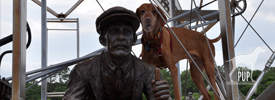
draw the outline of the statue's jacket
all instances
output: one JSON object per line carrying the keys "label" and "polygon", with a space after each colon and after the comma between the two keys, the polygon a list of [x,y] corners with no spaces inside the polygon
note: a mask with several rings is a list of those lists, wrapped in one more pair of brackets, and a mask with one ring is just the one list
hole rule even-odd
{"label": "statue's jacket", "polygon": [[[107,96],[111,96],[109,95],[105,95],[101,75],[100,66],[101,58],[103,54],[102,52],[101,54],[94,57],[90,59],[76,65],[72,70],[70,74],[70,79],[67,88],[67,90],[63,98],[63,100],[105,100]],[[142,61],[134,56],[132,56],[133,61],[134,65],[134,81],[132,90],[130,90],[131,96],[131,100],[142,100],[142,94],[144,93],[147,99],[149,100],[153,100],[153,94],[151,93],[152,89],[151,80],[155,79],[155,66],[154,66],[143,61]],[[124,100],[126,96],[130,93],[129,92],[128,90],[124,90],[122,94],[119,96],[120,100]]]}

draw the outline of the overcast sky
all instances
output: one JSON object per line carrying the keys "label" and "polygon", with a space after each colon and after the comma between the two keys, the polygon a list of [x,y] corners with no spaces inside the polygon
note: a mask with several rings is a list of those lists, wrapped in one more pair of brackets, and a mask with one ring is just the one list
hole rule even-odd
{"label": "overcast sky", "polygon": [[[99,35],[96,33],[95,22],[96,18],[103,12],[102,10],[95,0],[85,0],[66,18],[79,18],[80,30],[80,56],[83,56],[103,47],[98,40]],[[72,31],[48,31],[48,65],[58,64],[57,63],[76,58],[76,32]],[[41,67],[41,7],[30,0],[27,0],[27,20],[31,28],[32,34],[32,42],[28,50],[27,48],[26,70],[30,71]],[[243,37],[235,49],[236,56],[241,55],[246,55],[251,54],[255,56],[242,59],[236,59],[239,61],[245,60],[249,62],[250,65],[253,64],[252,59],[257,59],[255,63],[255,69],[263,70],[266,63],[272,53],[270,49],[265,46],[265,45],[250,27],[248,27]],[[252,21],[251,24],[254,28],[262,37],[273,50],[275,49],[274,36],[275,33],[273,31],[275,24],[274,0],[269,0],[264,2],[255,17]],[[0,0],[1,14],[1,28],[0,34],[1,38],[5,37],[12,34],[12,0]],[[135,12],[138,7],[144,3],[149,3],[149,0],[98,0],[102,5],[105,10],[111,7],[118,6],[122,6]],[[47,5],[57,13],[66,13],[68,9],[72,7],[77,0],[47,0]],[[12,54],[8,54],[2,59],[1,72],[1,76],[6,77],[11,76],[12,68]],[[249,21],[256,10],[261,1],[262,0],[247,0],[247,8],[243,15]],[[242,33],[247,24],[241,16],[236,16],[236,33],[235,40],[237,40]],[[221,41],[214,43],[216,50],[216,58],[217,65],[223,65],[223,58],[222,54]],[[208,38],[212,39],[217,37],[220,33],[220,23],[217,23],[207,34]],[[60,23],[58,24],[47,24],[48,28],[65,28],[63,29],[71,28],[76,29],[76,24]],[[180,0],[180,4],[183,10],[190,10],[190,0]],[[218,10],[218,4],[216,2],[202,9],[204,10]],[[11,42],[10,44],[0,47],[0,53],[12,49]],[[141,45],[133,47],[133,49],[136,55],[139,56],[141,49]],[[261,47],[266,51],[259,54],[251,53],[258,47]],[[186,60],[180,62],[180,70],[185,70]],[[55,18],[54,16],[47,12],[47,18]],[[210,2],[211,0],[204,0],[203,4]],[[200,0],[196,0],[198,6]]]}

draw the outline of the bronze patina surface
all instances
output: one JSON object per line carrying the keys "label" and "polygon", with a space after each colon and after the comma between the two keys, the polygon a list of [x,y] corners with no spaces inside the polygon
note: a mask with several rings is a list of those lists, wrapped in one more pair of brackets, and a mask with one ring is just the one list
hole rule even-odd
{"label": "bronze patina surface", "polygon": [[148,100],[155,100],[159,99],[166,100],[170,98],[169,91],[169,87],[167,81],[161,79],[155,82],[155,66],[154,66],[142,61],[131,54],[132,46],[137,40],[136,31],[138,28],[140,23],[135,13],[131,11],[121,7],[113,7],[106,11],[98,17],[96,23],[97,31],[100,35],[99,42],[104,46],[106,46],[106,50],[100,54],[91,59],[85,61],[76,65],[70,74],[70,78],[67,90],[64,96],[63,100],[142,100],[143,92]]}

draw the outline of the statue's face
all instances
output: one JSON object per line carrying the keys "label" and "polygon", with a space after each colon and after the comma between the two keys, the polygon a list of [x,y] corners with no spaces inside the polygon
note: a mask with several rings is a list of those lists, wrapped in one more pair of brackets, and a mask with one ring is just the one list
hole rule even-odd
{"label": "statue's face", "polygon": [[131,53],[132,48],[132,44],[134,40],[133,34],[134,34],[133,28],[130,25],[123,22],[117,22],[112,25],[110,25],[107,29],[105,37],[107,46],[107,49],[110,55],[118,57],[121,57],[126,56]]}

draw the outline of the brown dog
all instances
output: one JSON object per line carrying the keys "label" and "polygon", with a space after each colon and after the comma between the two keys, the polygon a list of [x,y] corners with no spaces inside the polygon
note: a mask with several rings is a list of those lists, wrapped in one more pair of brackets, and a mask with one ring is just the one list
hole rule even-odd
{"label": "brown dog", "polygon": [[[171,36],[169,29],[164,28],[165,23],[151,4],[143,4],[135,11],[140,20],[142,25],[142,33],[143,31],[142,44],[143,43],[141,57],[142,55],[142,60],[157,66],[162,67],[168,68],[171,73],[172,80],[174,89],[175,99],[177,100],[181,100],[180,95],[178,76],[178,68],[174,65],[182,59],[190,59],[186,53],[177,40],[172,34]],[[173,32],[174,32],[190,54],[193,58],[196,63],[203,72],[205,70],[209,79],[211,84],[217,92],[217,88],[215,82],[215,78],[214,61],[212,58],[211,52],[208,46],[205,36],[201,33],[193,31],[188,29],[180,28],[172,28]],[[190,63],[190,69],[192,78],[196,85],[203,95],[205,100],[210,100],[211,97],[206,89],[203,81],[203,77],[195,65],[191,60]],[[222,37],[220,36],[212,40],[208,39],[210,44],[211,49],[215,57],[215,49],[213,43],[218,41]],[[167,20],[162,11],[157,7],[160,12],[165,19],[167,22]],[[217,100],[219,96],[215,95],[215,99]]]}

